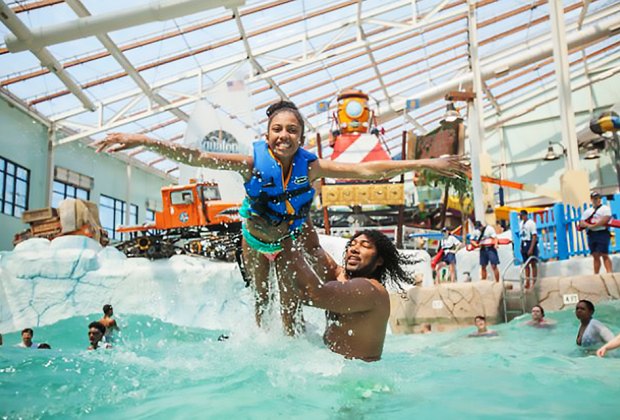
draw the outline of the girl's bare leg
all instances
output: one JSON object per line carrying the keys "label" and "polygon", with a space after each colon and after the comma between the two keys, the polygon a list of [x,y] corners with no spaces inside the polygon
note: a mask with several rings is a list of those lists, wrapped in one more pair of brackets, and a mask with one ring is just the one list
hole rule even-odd
{"label": "girl's bare leg", "polygon": [[261,327],[263,322],[263,317],[268,307],[271,300],[271,294],[269,276],[270,265],[268,260],[255,250],[251,248],[243,240],[243,255],[246,273],[251,278],[254,289],[255,305],[255,319],[258,326]]}
{"label": "girl's bare leg", "polygon": [[287,278],[286,269],[286,262],[276,260],[276,269],[280,300],[280,310],[284,331],[288,336],[293,336],[305,330],[305,322],[303,318],[303,313],[301,301],[294,284]]}

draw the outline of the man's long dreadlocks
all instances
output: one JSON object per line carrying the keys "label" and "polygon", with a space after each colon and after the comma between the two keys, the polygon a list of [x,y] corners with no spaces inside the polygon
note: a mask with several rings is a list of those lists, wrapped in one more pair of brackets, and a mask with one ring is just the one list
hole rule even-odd
{"label": "man's long dreadlocks", "polygon": [[402,265],[414,263],[409,257],[401,254],[396,247],[392,240],[378,230],[362,230],[354,234],[347,245],[346,250],[350,246],[350,242],[364,234],[375,246],[377,250],[377,256],[383,258],[383,264],[377,267],[372,276],[385,286],[387,282],[402,292],[405,292],[401,283],[413,284],[413,276],[402,268]]}

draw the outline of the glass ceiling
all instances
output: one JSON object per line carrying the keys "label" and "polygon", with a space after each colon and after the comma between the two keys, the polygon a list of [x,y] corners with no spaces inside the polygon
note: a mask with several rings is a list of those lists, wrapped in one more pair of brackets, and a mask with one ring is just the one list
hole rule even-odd
{"label": "glass ceiling", "polygon": [[[80,37],[79,29],[71,29],[76,20],[114,15],[113,23],[126,21],[127,1],[73,0],[0,1],[3,7],[0,52],[0,94],[20,102],[66,133],[71,139],[100,140],[107,131],[142,132],[158,139],[181,141],[196,99],[204,97],[211,87],[235,75],[242,75],[255,109],[256,133],[266,132],[265,107],[282,97],[296,103],[306,118],[307,137],[319,131],[326,142],[329,129],[328,113],[316,113],[318,101],[333,101],[339,91],[353,87],[368,93],[377,109],[389,148],[400,151],[401,131],[412,129],[420,133],[435,129],[445,110],[445,85],[470,73],[468,0],[376,0],[354,1],[298,0],[294,1],[202,0],[203,11],[160,21],[148,19],[151,0],[132,0],[130,9],[144,8],[145,23],[121,29],[113,28],[95,35]],[[483,77],[485,116],[508,121],[521,111],[524,101],[547,89],[556,89],[553,56],[526,60],[527,54],[540,46],[552,43],[548,0],[477,0],[475,17],[480,67],[496,71]],[[616,74],[620,40],[617,33],[596,36],[594,41],[579,41],[569,49],[570,75],[599,74],[616,65],[612,74]],[[620,15],[620,3],[616,0],[565,0],[564,7],[568,39],[597,29],[597,24]],[[178,175],[177,164],[145,150],[131,151],[132,157],[173,176]],[[49,36],[35,37],[39,32],[63,24],[70,40],[48,46]],[[518,62],[508,73],[494,66],[507,60]],[[24,43],[24,51],[14,52],[9,35]],[[406,100],[421,98],[419,109],[406,109]],[[26,33],[35,35],[28,45]],[[222,110],[235,117],[234,110]],[[442,94],[431,94],[436,87]],[[180,5],[193,0],[179,0]]]}

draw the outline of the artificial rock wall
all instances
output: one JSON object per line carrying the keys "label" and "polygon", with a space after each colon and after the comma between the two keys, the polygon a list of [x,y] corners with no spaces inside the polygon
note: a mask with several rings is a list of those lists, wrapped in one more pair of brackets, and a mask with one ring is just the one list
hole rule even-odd
{"label": "artificial rock wall", "polygon": [[421,324],[430,323],[433,327],[433,331],[439,331],[472,325],[473,319],[478,315],[484,315],[489,323],[501,322],[503,316],[501,311],[502,299],[502,284],[489,281],[469,283],[450,283],[429,287],[416,287],[409,289],[406,295],[391,294],[391,308],[390,325],[392,332],[396,334],[417,332]]}
{"label": "artificial rock wall", "polygon": [[610,274],[592,275],[585,275],[565,277],[548,277],[543,279],[536,285],[535,292],[537,296],[539,304],[547,311],[554,311],[568,309],[573,309],[577,301],[583,299],[589,300],[595,304],[604,301],[620,299],[620,273],[608,273]]}
{"label": "artificial rock wall", "polygon": [[[469,283],[446,283],[429,287],[414,287],[404,295],[394,294],[390,295],[391,305],[390,326],[393,333],[402,334],[419,332],[422,324],[430,323],[433,331],[444,331],[467,326],[472,326],[474,318],[478,315],[485,316],[489,324],[504,322],[502,284],[490,281],[480,281]],[[539,280],[534,289],[525,294],[525,307],[528,312],[534,304],[540,304],[546,311],[573,310],[578,300],[585,299],[592,301],[595,305],[600,302],[620,299],[620,273],[609,274],[547,277]],[[507,309],[516,309],[521,305],[518,299],[518,283],[513,290],[507,290]]]}

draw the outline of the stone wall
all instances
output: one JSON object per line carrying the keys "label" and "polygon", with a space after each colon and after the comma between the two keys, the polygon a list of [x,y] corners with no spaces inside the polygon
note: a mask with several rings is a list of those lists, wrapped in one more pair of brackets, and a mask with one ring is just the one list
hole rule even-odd
{"label": "stone wall", "polygon": [[[390,294],[391,304],[390,326],[393,334],[419,333],[422,325],[427,323],[431,325],[433,331],[444,331],[473,325],[474,318],[478,315],[485,316],[489,324],[504,322],[502,284],[490,281],[480,281],[469,283],[446,283],[429,287],[416,287],[409,289],[405,296]],[[539,304],[547,311],[572,310],[579,299],[586,299],[595,303],[620,299],[620,273],[609,274],[548,277],[540,279],[533,290],[525,293],[524,304],[527,313],[534,304]],[[519,299],[519,284],[507,284],[507,309],[517,311],[521,306]],[[509,313],[509,319],[519,313]]]}
{"label": "stone wall", "polygon": [[442,331],[472,325],[476,315],[484,315],[489,323],[503,322],[502,307],[502,287],[499,283],[488,281],[470,283],[450,283],[432,287],[415,287],[408,290],[406,297],[398,294],[391,294],[391,307],[390,326],[393,333],[397,334],[418,332],[422,324],[430,323],[435,331]]}
{"label": "stone wall", "polygon": [[611,274],[593,275],[586,275],[567,277],[548,277],[543,279],[536,285],[535,292],[538,298],[539,304],[547,311],[554,311],[574,308],[576,300],[586,299],[591,301],[595,304],[604,301],[620,299],[620,273],[609,273]]}

